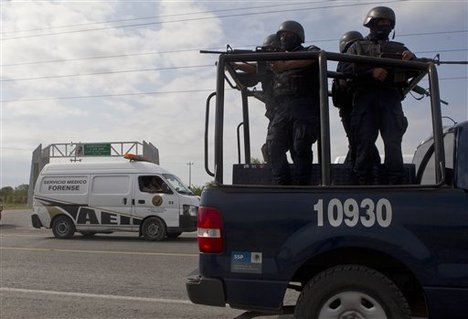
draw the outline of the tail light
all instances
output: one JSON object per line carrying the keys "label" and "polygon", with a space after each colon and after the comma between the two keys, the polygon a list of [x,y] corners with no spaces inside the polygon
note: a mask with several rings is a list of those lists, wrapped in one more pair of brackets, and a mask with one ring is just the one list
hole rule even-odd
{"label": "tail light", "polygon": [[223,237],[223,232],[222,219],[221,212],[217,209],[209,207],[205,207],[201,206],[198,211],[197,223],[198,233],[198,243],[200,252],[211,253],[217,253],[222,252],[224,248]]}

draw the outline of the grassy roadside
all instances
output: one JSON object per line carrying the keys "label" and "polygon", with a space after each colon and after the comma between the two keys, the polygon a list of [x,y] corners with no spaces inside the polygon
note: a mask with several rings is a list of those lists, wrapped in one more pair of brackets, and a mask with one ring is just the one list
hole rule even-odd
{"label": "grassy roadside", "polygon": [[11,204],[3,204],[3,210],[23,210],[28,209],[30,208],[26,205],[28,204],[13,204],[9,203]]}

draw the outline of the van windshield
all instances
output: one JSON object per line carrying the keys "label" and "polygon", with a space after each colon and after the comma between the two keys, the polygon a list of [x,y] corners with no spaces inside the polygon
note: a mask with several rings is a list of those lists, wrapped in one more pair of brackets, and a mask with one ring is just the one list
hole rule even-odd
{"label": "van windshield", "polygon": [[177,192],[181,194],[190,195],[194,195],[192,191],[186,186],[185,186],[179,178],[174,175],[170,174],[163,174],[163,175],[166,179]]}

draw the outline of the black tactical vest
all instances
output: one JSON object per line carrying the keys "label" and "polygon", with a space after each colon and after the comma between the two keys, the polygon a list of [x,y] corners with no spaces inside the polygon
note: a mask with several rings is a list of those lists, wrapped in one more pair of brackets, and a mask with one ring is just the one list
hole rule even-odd
{"label": "black tactical vest", "polygon": [[[403,43],[392,41],[381,40],[377,41],[365,40],[361,40],[356,42],[354,46],[355,54],[365,56],[386,58],[397,59],[402,59],[403,52],[408,50]],[[393,69],[386,69],[390,72],[383,84],[394,86],[400,86],[405,84],[407,79],[409,75],[404,71],[400,69],[395,68]]]}
{"label": "black tactical vest", "polygon": [[[276,74],[273,85],[274,95],[277,98],[290,98],[313,97],[319,97],[319,74],[318,63],[311,66],[306,68],[289,70]],[[303,48],[300,50],[320,50],[316,47],[309,47],[307,48]]]}

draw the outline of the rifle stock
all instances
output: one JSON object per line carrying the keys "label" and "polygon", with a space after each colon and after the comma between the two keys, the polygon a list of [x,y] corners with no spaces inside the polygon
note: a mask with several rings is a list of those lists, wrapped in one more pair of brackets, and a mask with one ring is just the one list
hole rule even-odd
{"label": "rifle stock", "polygon": [[[418,94],[425,96],[430,96],[430,92],[420,86],[416,85],[416,86],[412,88],[412,91]],[[440,98],[440,102],[445,105],[448,105],[449,103],[441,99]]]}

